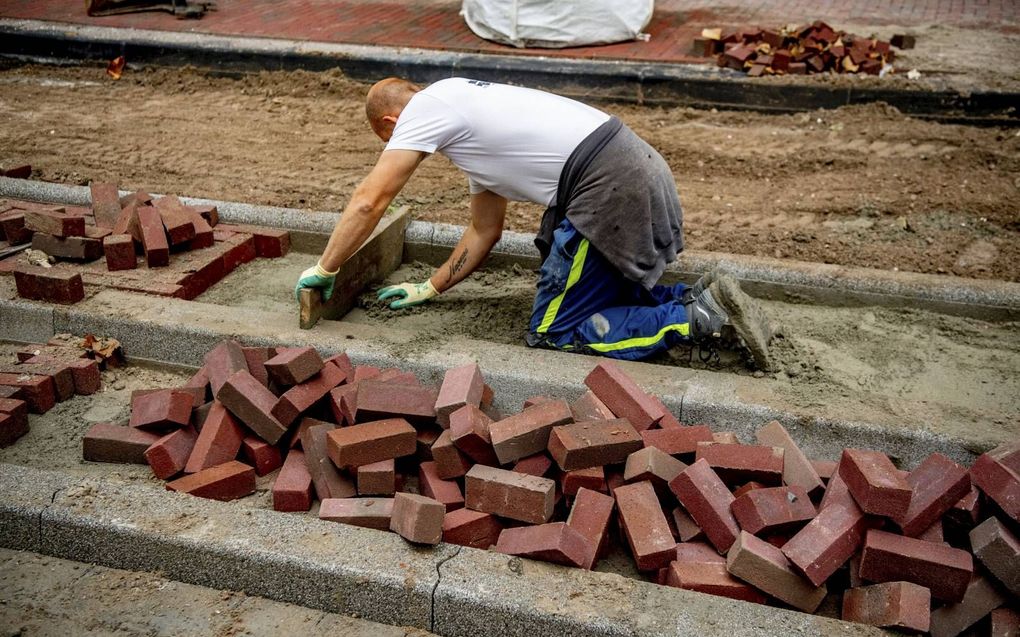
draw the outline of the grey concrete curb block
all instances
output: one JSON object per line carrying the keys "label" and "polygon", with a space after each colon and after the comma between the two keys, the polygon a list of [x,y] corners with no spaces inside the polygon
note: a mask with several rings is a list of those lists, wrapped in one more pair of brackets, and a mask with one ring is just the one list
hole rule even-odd
{"label": "grey concrete curb block", "polygon": [[[666,271],[663,282],[690,281],[713,267],[721,267],[748,285],[750,291],[760,296],[783,299],[791,294],[831,305],[865,305],[870,304],[926,309],[990,320],[1020,320],[1020,283],[889,271],[711,252],[685,251]],[[302,236],[298,249],[320,249],[340,217],[337,213],[309,211],[181,196],[184,203],[216,205],[224,222],[270,226],[289,230]],[[405,233],[405,258],[437,264],[444,261],[463,233],[464,227],[446,224],[411,221]],[[85,187],[0,177],[0,196],[81,206],[91,205],[89,188]],[[530,234],[505,232],[489,258],[492,265],[500,267],[516,264],[535,269],[539,266],[539,255]]]}
{"label": "grey concrete curb block", "polygon": [[619,635],[788,635],[797,630],[812,634],[882,634],[877,629],[650,584],[611,574],[591,573],[444,544],[434,548],[412,546],[393,534],[317,520],[306,515],[285,514],[171,493],[154,486],[117,484],[95,479],[76,480],[64,474],[0,463],[0,545],[103,566],[159,572],[177,581],[246,593],[399,626],[418,627],[448,636]]}

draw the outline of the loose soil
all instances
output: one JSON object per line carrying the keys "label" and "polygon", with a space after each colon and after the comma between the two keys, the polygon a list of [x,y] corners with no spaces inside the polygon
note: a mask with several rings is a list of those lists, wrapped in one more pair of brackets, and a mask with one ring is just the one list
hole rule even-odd
{"label": "loose soil", "polygon": [[[1020,281],[1020,131],[945,125],[910,118],[884,105],[869,105],[792,115],[773,115],[605,104],[662,153],[674,172],[685,211],[688,248],[879,268]],[[362,110],[366,85],[349,81],[337,72],[261,73],[235,79],[214,77],[194,70],[128,70],[120,81],[110,80],[100,68],[26,67],[0,69],[0,167],[32,163],[35,178],[73,184],[112,179],[125,188],[318,210],[341,211],[354,187],[374,163],[383,145],[368,129]],[[466,180],[444,157],[437,155],[424,162],[399,197],[419,219],[464,224],[468,221]],[[542,208],[529,204],[511,204],[506,227],[521,232],[535,231]]]}

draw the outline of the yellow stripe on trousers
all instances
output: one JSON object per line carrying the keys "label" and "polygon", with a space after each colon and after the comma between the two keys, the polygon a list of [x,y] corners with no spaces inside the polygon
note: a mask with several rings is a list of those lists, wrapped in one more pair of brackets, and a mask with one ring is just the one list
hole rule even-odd
{"label": "yellow stripe on trousers", "polygon": [[570,271],[568,277],[564,290],[551,301],[548,306],[541,323],[536,330],[539,333],[546,333],[549,329],[555,320],[566,293],[575,285],[580,278],[583,269],[583,265],[587,254],[589,243],[587,239],[582,239],[579,244],[571,265]]}
{"label": "yellow stripe on trousers", "polygon": [[677,332],[686,337],[689,333],[689,323],[668,324],[662,328],[653,336],[637,337],[627,339],[611,343],[592,343],[587,345],[588,348],[601,353],[616,351],[627,349],[648,347],[656,344],[662,340],[668,332]]}

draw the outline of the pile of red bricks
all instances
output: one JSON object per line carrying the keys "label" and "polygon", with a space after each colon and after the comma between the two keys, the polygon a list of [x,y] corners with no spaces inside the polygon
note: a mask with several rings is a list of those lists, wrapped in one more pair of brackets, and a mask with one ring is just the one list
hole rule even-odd
{"label": "pile of red bricks", "polygon": [[317,496],[319,518],[396,532],[413,543],[435,544],[441,541],[590,569],[617,539],[628,547],[639,570],[656,576],[662,584],[760,603],[780,603],[809,613],[817,610],[828,593],[843,593],[843,618],[872,625],[955,635],[1020,595],[1020,440],[985,454],[969,470],[935,452],[911,472],[900,471],[882,452],[847,448],[837,462],[808,459],[780,423],[773,421],[756,431],[756,444],[740,444],[734,434],[680,423],[656,397],[645,392],[613,362],[600,362],[584,381],[589,390],[573,403],[549,397],[530,398],[519,413],[503,416],[492,407],[493,394],[476,363],[448,370],[439,388],[422,385],[411,372],[353,365],[344,353],[324,360],[313,348],[247,348],[228,340],[207,354],[204,366],[181,388],[135,392],[129,425],[97,424],[84,438],[84,456],[91,461],[146,462],[169,489],[227,501],[256,491],[256,476],[280,469],[271,488],[276,510],[308,511]]}
{"label": "pile of red bricks", "polygon": [[[719,29],[705,29],[700,38],[695,38],[693,49],[695,54],[703,57],[718,56],[719,66],[745,72],[753,77],[769,74],[783,74],[800,75],[826,72],[880,74],[884,66],[892,64],[894,57],[890,42],[866,38],[853,34],[835,30],[823,22],[817,21],[801,29],[797,27],[773,30],[754,28],[724,33]],[[897,36],[895,41],[902,48],[911,48],[914,40],[908,36]]]}
{"label": "pile of red bricks", "polygon": [[259,256],[271,258],[286,255],[290,245],[289,232],[272,228],[219,224],[216,206],[187,206],[174,195],[155,199],[142,191],[120,197],[115,183],[92,183],[92,207],[59,206],[20,201],[0,201],[0,240],[11,246],[31,242],[33,248],[62,261],[57,267],[47,268],[25,263],[13,256],[0,263],[0,274],[13,272],[19,295],[26,298],[69,304],[84,299],[84,284],[190,299],[199,295],[238,266]]}
{"label": "pile of red bricks", "polygon": [[17,362],[0,363],[0,447],[7,447],[29,431],[28,413],[41,414],[75,395],[91,395],[101,388],[101,371],[111,364],[116,365],[120,362],[119,347],[114,340],[108,352],[92,348],[98,341],[92,337],[77,340],[61,334],[46,344],[28,345],[17,352]]}

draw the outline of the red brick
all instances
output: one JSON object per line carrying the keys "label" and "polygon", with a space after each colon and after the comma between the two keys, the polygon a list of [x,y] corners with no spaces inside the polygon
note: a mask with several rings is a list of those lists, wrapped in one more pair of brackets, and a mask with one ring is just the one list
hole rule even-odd
{"label": "red brick", "polygon": [[991,612],[990,630],[989,637],[1020,637],[1020,612],[1007,608],[999,608]]}
{"label": "red brick", "polygon": [[0,385],[0,398],[16,400],[25,400],[25,393],[23,388],[4,385]]}
{"label": "red brick", "polygon": [[601,361],[585,379],[585,383],[600,400],[619,418],[626,418],[637,431],[644,431],[661,420],[665,412],[662,405],[639,387],[617,364],[609,361]]}
{"label": "red brick", "polygon": [[715,563],[726,564],[726,557],[721,555],[710,545],[704,542],[697,541],[680,543],[676,547],[676,554],[675,561],[686,563],[705,564],[711,564]]}
{"label": "red brick", "polygon": [[344,382],[345,378],[344,372],[332,364],[324,366],[320,372],[301,384],[293,386],[281,395],[272,408],[271,413],[285,428],[295,421],[299,416],[325,397],[331,390]]}
{"label": "red brick", "polygon": [[570,497],[574,496],[581,488],[585,488],[606,493],[608,490],[606,483],[604,466],[595,467],[570,471],[563,473],[561,481],[563,495]]}
{"label": "red brick", "polygon": [[464,406],[480,407],[484,386],[484,381],[479,367],[476,362],[447,370],[434,405],[435,414],[440,425],[444,428],[448,428],[450,423],[450,415]]}
{"label": "red brick", "polygon": [[970,477],[967,469],[955,463],[942,454],[934,453],[929,456],[909,474],[906,480],[912,490],[911,499],[907,510],[903,516],[894,520],[905,536],[918,536],[940,519],[951,507],[970,491]]}
{"label": "red brick", "polygon": [[165,389],[133,397],[131,407],[130,426],[156,430],[181,427],[189,425],[194,399],[192,394],[174,389]]}
{"label": "red brick", "polygon": [[967,551],[873,529],[867,532],[861,563],[860,575],[863,579],[874,582],[909,581],[929,588],[934,598],[950,602],[958,602],[964,597],[973,569],[972,557]]}
{"label": "red brick", "polygon": [[868,520],[855,504],[835,504],[824,508],[802,529],[782,546],[782,551],[796,568],[800,571],[815,585],[821,585],[859,549],[868,527]]}
{"label": "red brick", "polygon": [[713,442],[719,444],[736,445],[740,444],[739,440],[734,432],[713,432]]}
{"label": "red brick", "polygon": [[1007,442],[1002,444],[988,452],[988,455],[1015,473],[1020,473],[1020,439],[1011,442]]}
{"label": "red brick", "polygon": [[568,404],[561,400],[554,400],[527,408],[517,414],[493,423],[490,427],[490,438],[500,464],[506,464],[527,456],[544,451],[548,447],[550,433],[553,427],[572,422],[572,414]]}
{"label": "red brick", "polygon": [[490,430],[492,420],[476,406],[468,404],[451,413],[448,417],[448,427],[451,440],[457,448],[475,462],[492,466],[500,464],[491,445]]}
{"label": "red brick", "polygon": [[713,442],[712,432],[706,425],[696,425],[673,429],[657,429],[642,431],[641,435],[645,447],[655,447],[670,455],[692,454],[696,452],[699,442]]}
{"label": "red brick", "polygon": [[34,232],[42,233],[58,237],[80,237],[85,235],[85,221],[83,217],[63,213],[40,210],[26,210],[24,214],[25,220],[25,228]]}
{"label": "red brick", "polygon": [[183,205],[177,197],[172,195],[163,197],[154,201],[153,205],[158,212],[169,239],[170,245],[178,245],[186,243],[193,239],[195,234],[195,229],[190,217],[183,209]]}
{"label": "red brick", "polygon": [[380,369],[377,367],[365,365],[359,365],[354,368],[354,373],[353,382],[357,383],[358,382],[375,378],[380,375]]}
{"label": "red brick", "polygon": [[312,480],[305,461],[304,454],[301,450],[291,450],[288,454],[280,471],[272,486],[273,509],[277,511],[288,512],[295,512],[308,511],[311,507],[313,492]]}
{"label": "red brick", "polygon": [[752,480],[767,485],[779,485],[782,481],[784,455],[782,447],[766,447],[762,446],[721,444],[707,442],[698,444],[695,460],[705,459],[725,484],[736,485]]}
{"label": "red brick", "polygon": [[83,439],[83,457],[85,461],[115,463],[146,464],[145,451],[161,438],[158,434],[110,423],[97,423],[88,430]]}
{"label": "red brick", "polygon": [[799,486],[754,489],[736,498],[731,506],[731,510],[741,529],[756,535],[763,534],[784,533],[797,530],[815,516],[817,512],[806,491]]}
{"label": "red brick", "polygon": [[389,530],[393,511],[394,498],[329,498],[322,500],[319,511],[319,519],[344,523],[350,525],[381,530]]}
{"label": "red brick", "polygon": [[909,582],[889,582],[847,590],[843,597],[842,614],[843,620],[885,628],[892,628],[909,631],[928,632],[931,596],[928,589]]}
{"label": "red brick", "polygon": [[54,379],[49,376],[6,373],[0,372],[0,386],[6,386],[20,388],[23,399],[26,402],[30,413],[43,414],[56,405],[56,392]]}
{"label": "red brick", "polygon": [[542,395],[530,397],[523,402],[522,409],[524,409],[556,400],[551,397]]}
{"label": "red brick", "polygon": [[801,486],[811,497],[818,497],[824,489],[824,483],[812,463],[802,451],[779,421],[773,420],[761,428],[756,433],[756,439],[759,445],[782,448],[784,452],[783,465],[783,483],[789,486]]}
{"label": "red brick", "polygon": [[962,498],[951,507],[945,514],[944,520],[952,524],[965,530],[973,528],[982,519],[981,494],[974,484],[972,476],[971,483],[971,487],[969,493]]}
{"label": "red brick", "polygon": [[167,483],[166,489],[190,494],[199,497],[226,501],[233,500],[254,493],[256,485],[254,469],[246,464],[234,460],[183,477]]}
{"label": "red brick", "polygon": [[290,244],[290,236],[288,231],[275,228],[249,225],[219,224],[217,229],[249,234],[253,236],[257,255],[263,258],[275,258],[284,256],[289,252]]}
{"label": "red brick", "polygon": [[[32,248],[44,252],[49,255],[64,260],[93,261],[103,256],[103,238],[87,236],[60,237],[36,232],[32,238]],[[103,234],[88,226],[86,230],[86,234]]]}
{"label": "red brick", "polygon": [[45,268],[23,265],[17,265],[14,270],[15,283],[19,296],[33,300],[45,301],[62,304],[72,304],[84,299],[84,288],[81,276],[78,272],[56,268]]}
{"label": "red brick", "polygon": [[587,551],[587,542],[579,532],[564,522],[557,522],[538,525],[503,529],[495,548],[497,552],[570,566],[581,567],[585,562]]}
{"label": "red brick", "polygon": [[395,463],[393,459],[389,459],[357,467],[356,473],[357,489],[360,496],[374,495],[379,496],[392,496],[396,490],[396,480]]}
{"label": "red brick", "polygon": [[3,171],[3,175],[8,178],[27,179],[31,176],[31,165],[20,165]]}
{"label": "red brick", "polygon": [[144,453],[145,460],[150,466],[155,476],[160,479],[168,479],[182,472],[186,465],[197,438],[196,432],[190,427],[185,427],[164,436],[151,445]]}
{"label": "red brick", "polygon": [[446,512],[443,522],[443,542],[453,544],[472,547],[484,550],[496,544],[503,527],[493,515],[464,508]]}
{"label": "red brick", "polygon": [[579,566],[588,570],[593,568],[599,556],[604,553],[607,542],[609,527],[612,520],[615,506],[615,498],[590,489],[580,488],[577,493],[566,523],[583,537],[586,543],[585,552],[585,558]]}
{"label": "red brick", "polygon": [[105,255],[107,267],[108,271],[115,271],[135,269],[137,265],[134,242],[131,236],[127,234],[108,235],[103,240],[103,251]]}
{"label": "red brick", "polygon": [[330,390],[327,401],[333,415],[337,423],[342,425],[347,424],[354,424],[354,418],[356,410],[355,404],[358,387],[360,383],[356,382],[338,386]]}
{"label": "red brick", "polygon": [[644,571],[655,570],[664,567],[674,558],[676,544],[651,483],[646,481],[619,487],[614,492],[622,526],[638,569]]}
{"label": "red brick", "polygon": [[628,455],[642,448],[642,439],[626,419],[613,419],[611,420],[594,420],[553,427],[549,437],[548,448],[549,453],[563,471],[571,471],[625,462]]}
{"label": "red brick", "polygon": [[0,412],[0,448],[6,447],[11,445],[28,432],[29,426],[27,415],[21,415],[5,412]]}
{"label": "red brick", "polygon": [[218,209],[215,205],[202,204],[191,206],[202,218],[206,220],[209,225],[213,227],[217,226],[219,223]]}
{"label": "red brick", "polygon": [[941,519],[934,523],[916,537],[920,539],[931,542],[936,542],[940,543],[944,542],[944,531]]}
{"label": "red brick", "polygon": [[432,447],[443,430],[437,425],[433,427],[427,427],[417,428],[416,437],[416,450],[415,459],[419,462],[430,461],[434,460],[432,453]]}
{"label": "red brick", "polygon": [[422,462],[419,467],[419,487],[421,494],[431,498],[443,504],[448,512],[464,507],[464,497],[458,484],[455,480],[444,480],[438,476],[436,462]]}
{"label": "red brick", "polygon": [[271,379],[282,385],[297,385],[311,378],[323,369],[324,363],[318,352],[313,347],[283,348],[273,357],[265,361],[264,365]]}
{"label": "red brick", "polygon": [[394,418],[330,430],[327,434],[328,452],[330,458],[337,467],[345,467],[365,465],[380,461],[414,454],[416,449],[416,431],[405,419]]}
{"label": "red brick", "polygon": [[845,449],[841,458],[838,472],[854,499],[865,513],[884,516],[896,519],[902,517],[906,512],[911,500],[911,487],[885,454],[872,450]]}
{"label": "red brick", "polygon": [[155,208],[146,206],[136,208],[138,234],[135,239],[139,239],[142,245],[148,267],[152,268],[169,265],[169,247],[160,215]]}
{"label": "red brick", "polygon": [[185,468],[185,473],[195,473],[204,469],[224,463],[236,458],[240,449],[244,434],[243,428],[220,402],[214,401],[200,430],[194,447]]}
{"label": "red brick", "polygon": [[24,212],[19,210],[4,213],[0,213],[0,225],[6,238],[10,245],[18,245],[30,242],[33,236],[33,232],[25,227],[25,223]]}
{"label": "red brick", "polygon": [[471,509],[533,524],[548,522],[553,514],[555,483],[551,480],[482,465],[476,465],[466,474],[465,505]]}
{"label": "red brick", "polygon": [[846,506],[850,504],[858,505],[850,493],[845,483],[837,472],[829,481],[823,497],[819,505],[819,511],[831,505],[840,504]]}
{"label": "red brick", "polygon": [[17,364],[0,363],[0,373],[17,374],[21,376],[44,376],[52,378],[56,400],[61,402],[74,396],[75,392],[74,377],[70,361],[56,360],[41,360],[37,362],[28,362]]}
{"label": "red brick", "polygon": [[193,237],[189,243],[189,248],[193,250],[212,247],[215,243],[215,237],[213,228],[203,216],[193,207],[186,205],[183,209],[188,218],[191,222],[193,229]]}
{"label": "red brick", "polygon": [[754,481],[750,481],[733,490],[734,498],[739,498],[749,492],[755,490],[769,488],[758,482]]}
{"label": "red brick", "polygon": [[755,603],[764,604],[767,600],[766,596],[752,586],[741,581],[730,575],[724,562],[714,563],[689,563],[674,561],[669,564],[665,584],[668,586]]}
{"label": "red brick", "polygon": [[434,390],[430,388],[395,384],[377,380],[359,381],[355,404],[356,408],[355,418],[358,423],[390,418],[402,418],[410,422],[423,425],[435,422],[435,407],[436,398]]}
{"label": "red brick", "polygon": [[407,493],[397,493],[394,498],[392,516],[390,522],[390,530],[394,531],[410,542],[422,544],[436,545],[441,541],[443,521],[446,511],[443,504],[435,500],[424,496]]}
{"label": "red brick", "polygon": [[250,235],[238,235],[223,242],[227,248],[222,257],[225,273],[231,272],[240,265],[247,263],[253,260],[257,257],[254,240]]}
{"label": "red brick", "polygon": [[969,535],[972,552],[991,574],[1016,597],[1020,598],[1020,539],[994,516],[989,518],[972,530]]}
{"label": "red brick", "polygon": [[276,444],[287,431],[287,427],[278,420],[272,413],[277,401],[276,396],[256,380],[245,368],[232,374],[214,396],[236,417],[269,444]]}
{"label": "red brick", "polygon": [[122,209],[116,184],[111,183],[93,182],[90,185],[91,200],[93,213],[97,227],[112,228],[120,215]]}
{"label": "red brick", "polygon": [[995,502],[1005,514],[1015,522],[1020,524],[1020,473],[1013,470],[1004,462],[997,449],[980,456],[971,468],[970,473],[972,482],[989,498]]}
{"label": "red brick", "polygon": [[519,473],[523,473],[539,477],[545,476],[553,464],[551,459],[544,453],[540,453],[520,459],[514,466],[512,470]]}
{"label": "red brick", "polygon": [[238,371],[248,370],[247,360],[240,344],[232,340],[226,340],[221,342],[204,356],[204,366],[213,395],[217,394],[229,377]]}
{"label": "red brick", "polygon": [[349,498],[356,495],[357,491],[354,483],[340,473],[329,457],[327,433],[335,428],[330,423],[322,423],[307,427],[303,433],[301,445],[305,456],[306,463],[313,481],[317,497],[321,500]]}
{"label": "red brick", "polygon": [[20,420],[25,419],[27,423],[28,414],[28,405],[24,400],[13,398],[0,398],[0,413],[5,413],[14,416]]}
{"label": "red brick", "polygon": [[282,466],[283,458],[279,448],[266,442],[254,435],[246,435],[242,441],[241,446],[241,454],[247,463],[253,466],[257,476],[264,476]]}
{"label": "red brick", "polygon": [[437,466],[437,474],[444,479],[450,479],[463,476],[468,472],[472,465],[469,459],[454,446],[449,430],[443,430],[439,435],[431,447],[431,455]]}
{"label": "red brick", "polygon": [[727,552],[739,533],[739,527],[730,509],[734,499],[730,492],[705,460],[699,460],[683,471],[669,484],[670,488],[710,541],[721,554]]}
{"label": "red brick", "polygon": [[[704,534],[702,530],[693,519],[683,508],[678,506],[673,509],[672,514],[674,524],[679,538],[681,542],[691,542],[697,540],[705,539]],[[719,554],[713,548],[712,551],[719,558]]]}
{"label": "red brick", "polygon": [[588,390],[581,397],[571,404],[571,409],[574,421],[601,420],[606,420],[616,418],[612,412],[592,391]]}
{"label": "red brick", "polygon": [[91,395],[99,391],[101,384],[101,375],[99,366],[96,360],[82,358],[81,359],[66,361],[66,368],[70,370],[72,376],[75,393],[79,395]]}
{"label": "red brick", "polygon": [[780,549],[744,531],[740,533],[727,554],[727,569],[730,574],[750,584],[756,588],[798,609],[808,613],[815,612],[826,596],[827,590],[825,586],[816,587],[809,581],[793,570],[789,561]]}
{"label": "red brick", "polygon": [[974,625],[998,607],[1007,603],[1008,598],[990,579],[975,573],[968,584],[962,599],[959,603],[947,604],[932,611],[929,630],[932,637],[955,637]]}

